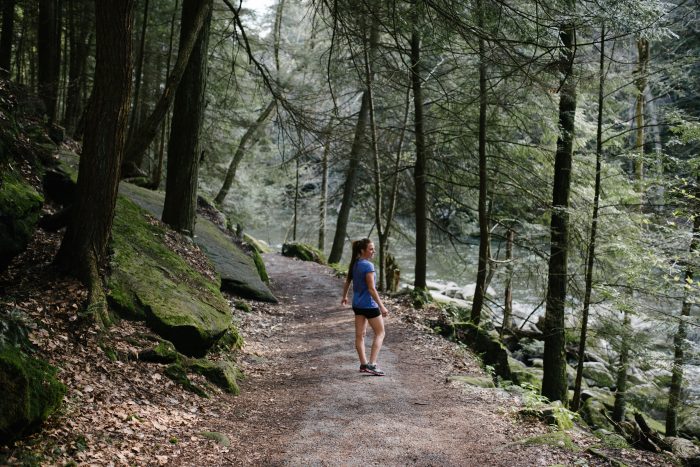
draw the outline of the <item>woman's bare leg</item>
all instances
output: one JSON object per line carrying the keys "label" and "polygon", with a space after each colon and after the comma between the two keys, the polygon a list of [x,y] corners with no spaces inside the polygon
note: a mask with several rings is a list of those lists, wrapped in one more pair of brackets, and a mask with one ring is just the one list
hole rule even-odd
{"label": "woman's bare leg", "polygon": [[364,338],[366,331],[367,320],[365,316],[359,315],[355,315],[355,345],[358,356],[362,365],[367,364],[367,360],[365,350]]}
{"label": "woman's bare leg", "polygon": [[369,324],[372,328],[374,335],[370,355],[370,359],[369,363],[376,364],[379,351],[380,350],[385,336],[385,332],[383,320],[381,315],[377,317],[368,320]]}

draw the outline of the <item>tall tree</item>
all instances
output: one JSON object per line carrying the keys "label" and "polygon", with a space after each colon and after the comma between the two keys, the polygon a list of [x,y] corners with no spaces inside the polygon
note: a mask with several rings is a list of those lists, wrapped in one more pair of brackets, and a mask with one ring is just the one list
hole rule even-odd
{"label": "tall tree", "polygon": [[[490,247],[489,217],[487,213],[488,187],[488,180],[486,146],[486,136],[487,126],[486,122],[487,110],[487,80],[485,40],[481,35],[478,40],[479,60],[479,131],[478,142],[479,164],[479,195],[478,206],[480,241],[476,284],[474,294],[471,312],[471,321],[478,325],[480,321],[485,294],[487,273],[489,264]],[[476,6],[477,10],[478,24],[480,30],[484,31],[485,16],[484,7],[484,0],[477,0]]]}
{"label": "tall tree", "polygon": [[3,2],[2,15],[2,29],[0,33],[0,77],[9,77],[11,69],[12,46],[14,33],[15,7],[15,0],[6,0]]}
{"label": "tall tree", "polygon": [[176,230],[191,236],[195,230],[199,160],[200,160],[200,133],[204,116],[207,67],[207,52],[213,0],[185,0],[183,4],[181,24],[180,43],[184,45],[192,33],[198,26],[196,18],[201,3],[206,4],[207,17],[201,27],[177,91],[175,98],[168,150],[168,162],[166,180],[166,190],[162,220]]}
{"label": "tall tree", "polygon": [[60,39],[61,35],[60,20],[60,7],[57,0],[39,0],[39,19],[37,40],[38,62],[38,90],[46,108],[46,112],[50,123],[55,122],[58,98],[58,89],[60,66]]}
{"label": "tall tree", "polygon": [[598,103],[596,149],[596,166],[592,220],[587,254],[583,308],[581,318],[581,328],[579,340],[578,359],[571,409],[575,412],[579,410],[581,399],[581,388],[583,373],[583,367],[587,337],[589,314],[592,290],[596,243],[597,238],[600,196],[601,189],[602,151],[603,139],[602,141],[605,73],[605,23],[602,24],[601,31],[599,69]]}
{"label": "tall tree", "polygon": [[[573,64],[575,56],[575,26],[571,17],[559,27],[560,54],[558,67],[561,78],[560,86],[559,117],[558,121],[559,133],[555,158],[550,231],[551,240],[545,318],[542,394],[551,400],[567,401],[567,382],[565,344],[565,308],[568,276],[569,222],[568,214],[576,106],[576,81],[573,75]],[[566,2],[568,11],[575,11],[575,2],[571,0]]]}
{"label": "tall tree", "polygon": [[131,36],[135,0],[125,0],[116,2],[96,1],[96,63],[94,89],[89,105],[83,150],[80,160],[75,200],[67,229],[56,257],[56,263],[76,275],[89,286],[88,309],[94,312],[99,323],[107,323],[106,304],[99,269],[106,255],[108,240],[110,235],[118,191],[119,173],[124,147],[132,73],[131,58]]}
{"label": "tall tree", "polygon": [[425,143],[424,124],[424,116],[421,69],[421,41],[419,19],[420,21],[420,0],[413,0],[413,21],[410,42],[410,69],[411,73],[414,107],[414,123],[416,156],[413,175],[415,190],[415,226],[416,232],[415,257],[415,271],[414,288],[424,291],[427,287],[427,218],[427,152]]}

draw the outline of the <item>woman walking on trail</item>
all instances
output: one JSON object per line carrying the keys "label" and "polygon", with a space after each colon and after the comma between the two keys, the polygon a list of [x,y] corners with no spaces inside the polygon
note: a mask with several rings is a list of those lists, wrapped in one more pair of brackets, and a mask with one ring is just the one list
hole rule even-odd
{"label": "woman walking on trail", "polygon": [[[375,271],[374,266],[369,260],[374,256],[375,250],[374,245],[370,239],[366,238],[352,242],[352,257],[344,286],[341,304],[345,306],[348,302],[347,297],[351,282],[353,286],[353,294],[352,307],[355,314],[355,345],[360,361],[360,371],[383,377],[385,373],[378,368],[377,359],[385,334],[383,317],[388,316],[388,311],[381,301],[375,286]],[[374,337],[371,348],[369,361],[366,357],[364,339],[367,323],[371,326],[374,333]]]}

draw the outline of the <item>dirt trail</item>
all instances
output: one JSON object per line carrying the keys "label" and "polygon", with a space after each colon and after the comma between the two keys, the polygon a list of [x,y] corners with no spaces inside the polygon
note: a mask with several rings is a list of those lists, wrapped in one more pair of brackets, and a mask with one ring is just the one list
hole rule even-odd
{"label": "dirt trail", "polygon": [[208,428],[236,434],[231,451],[236,453],[222,463],[289,465],[545,465],[570,462],[577,457],[573,453],[545,446],[524,446],[513,441],[543,430],[542,426],[517,425],[510,409],[516,401],[504,391],[472,387],[468,389],[446,382],[446,375],[455,372],[455,364],[462,367],[462,372],[480,372],[475,364],[459,358],[442,339],[422,333],[394,315],[387,320],[387,337],[380,355],[380,364],[388,376],[378,377],[360,373],[353,345],[353,319],[351,310],[340,306],[342,280],[333,276],[328,268],[275,255],[267,255],[265,259],[274,291],[281,303],[267,310],[274,318],[263,342],[247,336],[246,378],[232,414],[225,414]]}

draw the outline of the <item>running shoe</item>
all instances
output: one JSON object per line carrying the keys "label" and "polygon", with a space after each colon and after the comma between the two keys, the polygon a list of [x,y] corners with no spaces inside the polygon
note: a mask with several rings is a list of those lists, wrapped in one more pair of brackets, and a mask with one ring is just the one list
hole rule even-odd
{"label": "running shoe", "polygon": [[361,364],[359,370],[361,372],[366,372],[367,370],[367,364]]}
{"label": "running shoe", "polygon": [[383,371],[378,368],[376,364],[367,364],[366,368],[366,372],[376,376],[384,376],[385,374]]}

